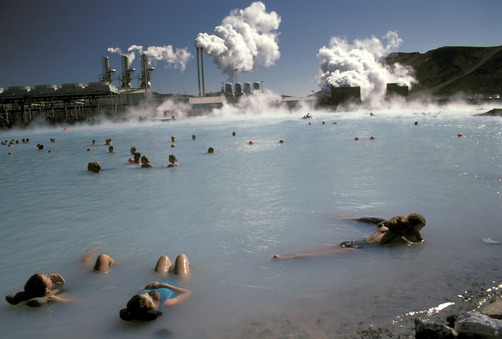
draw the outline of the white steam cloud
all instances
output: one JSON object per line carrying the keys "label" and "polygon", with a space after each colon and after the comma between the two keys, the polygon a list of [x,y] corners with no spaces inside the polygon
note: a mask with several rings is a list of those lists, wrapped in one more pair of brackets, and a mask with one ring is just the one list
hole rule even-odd
{"label": "white steam cloud", "polygon": [[135,58],[136,51],[140,55],[144,53],[148,56],[150,60],[157,61],[162,61],[166,63],[165,68],[173,67],[182,71],[184,71],[187,63],[193,55],[186,48],[174,50],[171,45],[163,46],[150,46],[145,49],[141,46],[137,45],[133,45],[128,48],[128,52],[124,53],[120,48],[111,47],[106,50],[110,53],[114,53],[128,56],[129,62],[131,64]]}
{"label": "white steam cloud", "polygon": [[267,13],[265,5],[261,2],[255,2],[245,9],[236,9],[231,11],[229,16],[223,19],[221,24],[215,28],[212,35],[205,33],[199,33],[195,41],[195,46],[203,48],[205,53],[211,56],[215,57],[214,62],[225,74],[231,74],[237,70],[240,72],[248,72],[257,70],[260,65],[267,67],[274,65],[275,61],[279,59],[280,55],[278,44],[278,30],[281,20],[280,16],[274,11]]}
{"label": "white steam cloud", "polygon": [[374,37],[362,40],[356,40],[351,44],[344,40],[338,37],[332,37],[328,47],[323,47],[319,50],[318,57],[320,61],[320,70],[317,77],[319,84],[323,89],[323,91],[329,91],[331,85],[339,87],[361,86],[361,98],[363,101],[369,98],[374,98],[381,99],[385,94],[387,83],[395,83],[411,87],[412,83],[416,82],[413,76],[413,70],[409,67],[398,64],[391,66],[385,65],[385,56],[397,49],[403,41],[398,36],[397,32],[390,31],[382,38],[388,42],[385,46],[379,39]]}
{"label": "white steam cloud", "polygon": [[107,49],[107,52],[110,53],[118,54],[122,56],[124,55],[128,57],[129,67],[135,58],[135,52],[125,53],[119,48],[113,47],[111,47]]}

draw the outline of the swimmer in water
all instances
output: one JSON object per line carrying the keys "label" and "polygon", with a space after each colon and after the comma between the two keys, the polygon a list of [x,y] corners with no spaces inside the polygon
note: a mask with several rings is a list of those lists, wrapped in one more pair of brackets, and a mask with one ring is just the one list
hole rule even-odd
{"label": "swimmer in water", "polygon": [[135,152],[134,155],[134,163],[139,164],[140,164],[141,154],[140,152]]}
{"label": "swimmer in water", "polygon": [[151,165],[148,157],[146,156],[142,156],[141,159],[141,167],[144,168],[153,168],[153,165]]}
{"label": "swimmer in water", "polygon": [[336,244],[327,246],[312,252],[302,253],[284,257],[276,254],[272,259],[290,259],[306,257],[314,257],[330,255],[340,253],[345,253],[349,251],[373,245],[380,246],[384,246],[398,244],[407,244],[409,245],[422,243],[424,241],[419,231],[425,226],[426,222],[425,218],[421,214],[413,213],[407,216],[398,216],[388,220],[377,218],[353,218],[347,219],[365,223],[376,224],[378,228],[375,232],[364,240],[356,241],[346,241]]}
{"label": "swimmer in water", "polygon": [[180,165],[177,163],[177,159],[176,156],[171,154],[170,156],[169,154],[169,160],[170,164],[166,167],[177,167]]}
{"label": "swimmer in water", "polygon": [[29,278],[24,287],[24,290],[7,296],[5,298],[7,302],[13,305],[16,305],[23,301],[26,301],[26,305],[34,307],[39,306],[48,302],[60,301],[64,300],[60,297],[55,295],[60,292],[60,289],[55,287],[60,287],[64,286],[65,282],[64,278],[60,274],[54,273],[47,274],[37,273]]}
{"label": "swimmer in water", "polygon": [[119,314],[121,319],[128,321],[135,319],[146,321],[156,320],[163,313],[159,310],[165,307],[169,307],[180,303],[187,299],[192,293],[191,291],[165,283],[154,282],[147,285],[127,302],[126,308],[122,309]]}
{"label": "swimmer in water", "polygon": [[[135,319],[146,321],[155,320],[163,313],[160,310],[164,307],[169,307],[180,303],[187,299],[193,292],[167,283],[159,282],[154,282],[145,286],[143,290],[134,295],[128,302],[126,308],[122,309],[119,314],[121,319],[128,321]],[[176,259],[173,267],[169,258],[165,255],[160,257],[155,268],[156,272],[162,275],[166,275],[169,273],[185,276],[189,274],[189,263],[186,255],[180,254]]]}

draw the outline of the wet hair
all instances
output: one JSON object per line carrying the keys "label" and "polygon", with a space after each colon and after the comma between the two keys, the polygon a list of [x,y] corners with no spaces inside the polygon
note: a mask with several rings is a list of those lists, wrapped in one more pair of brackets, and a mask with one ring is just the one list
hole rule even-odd
{"label": "wet hair", "polygon": [[25,282],[24,290],[16,293],[17,294],[5,296],[5,298],[8,303],[15,305],[23,301],[28,301],[27,305],[33,307],[37,307],[42,305],[48,302],[55,301],[62,301],[63,299],[57,296],[52,294],[49,290],[52,286],[48,286],[45,279],[43,274],[37,273],[30,277],[26,283]]}
{"label": "wet hair", "polygon": [[410,224],[410,225],[415,226],[423,225],[424,226],[426,225],[426,221],[423,215],[422,215],[418,213],[412,213],[407,217]]}
{"label": "wet hair", "polygon": [[29,299],[37,297],[42,297],[46,295],[47,293],[47,289],[49,288],[43,278],[42,274],[38,273],[30,277],[26,283],[24,287],[25,295],[27,299]]}
{"label": "wet hair", "polygon": [[389,220],[386,225],[390,231],[394,232],[394,233],[403,235],[407,233],[407,232],[410,227],[407,217],[403,216],[398,216]]}
{"label": "wet hair", "polygon": [[162,312],[155,310],[153,305],[151,301],[146,299],[142,296],[137,294],[132,297],[127,304],[127,308],[120,310],[119,314],[121,319],[128,321],[135,319],[146,321],[156,320],[162,313]]}

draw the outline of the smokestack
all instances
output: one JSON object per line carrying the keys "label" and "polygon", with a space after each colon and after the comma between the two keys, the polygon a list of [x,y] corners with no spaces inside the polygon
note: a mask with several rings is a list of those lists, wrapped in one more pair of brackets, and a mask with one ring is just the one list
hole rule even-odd
{"label": "smokestack", "polygon": [[204,69],[203,52],[203,48],[200,48],[201,56],[201,61],[202,77],[202,89],[203,95],[205,98],[205,88],[204,73]]}
{"label": "smokestack", "polygon": [[141,57],[141,65],[142,69],[141,78],[141,88],[143,88],[147,89],[151,87],[150,77],[150,73],[154,70],[154,67],[149,66],[149,62],[148,57],[146,54],[142,54]]}
{"label": "smokestack", "polygon": [[115,72],[117,70],[109,68],[109,58],[107,57],[102,57],[102,81],[111,83],[112,81],[112,79],[111,74]]}
{"label": "smokestack", "polygon": [[131,72],[135,71],[135,69],[133,68],[129,68],[129,63],[128,56],[123,55],[122,57],[121,55],[122,75],[122,88],[130,88],[132,87],[131,82]]}
{"label": "smokestack", "polygon": [[199,97],[201,97],[201,87],[200,70],[199,52],[200,48],[198,47],[196,47],[197,61],[197,65],[198,83]]}

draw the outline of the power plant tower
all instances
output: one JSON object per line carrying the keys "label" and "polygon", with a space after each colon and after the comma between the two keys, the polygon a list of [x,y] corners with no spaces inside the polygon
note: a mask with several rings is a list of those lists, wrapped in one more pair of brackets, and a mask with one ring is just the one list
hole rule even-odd
{"label": "power plant tower", "polygon": [[130,74],[136,70],[133,68],[129,68],[129,61],[127,56],[121,56],[122,76],[122,83],[121,88],[132,88],[131,81],[132,79]]}
{"label": "power plant tower", "polygon": [[148,57],[146,54],[142,54],[141,57],[141,88],[145,88],[146,89],[151,88],[150,75],[150,74],[154,69],[154,67],[149,66],[149,62]]}
{"label": "power plant tower", "polygon": [[103,82],[113,83],[112,82],[112,73],[116,72],[116,70],[115,69],[111,69],[109,65],[109,58],[107,57],[102,57],[102,75],[100,80]]}
{"label": "power plant tower", "polygon": [[[205,88],[204,71],[203,50],[204,49],[200,47],[196,47],[197,61],[198,82],[199,93],[199,97],[201,96],[205,96]],[[201,90],[201,79],[202,81],[202,93]],[[199,53],[200,55],[200,60],[199,57]]]}

